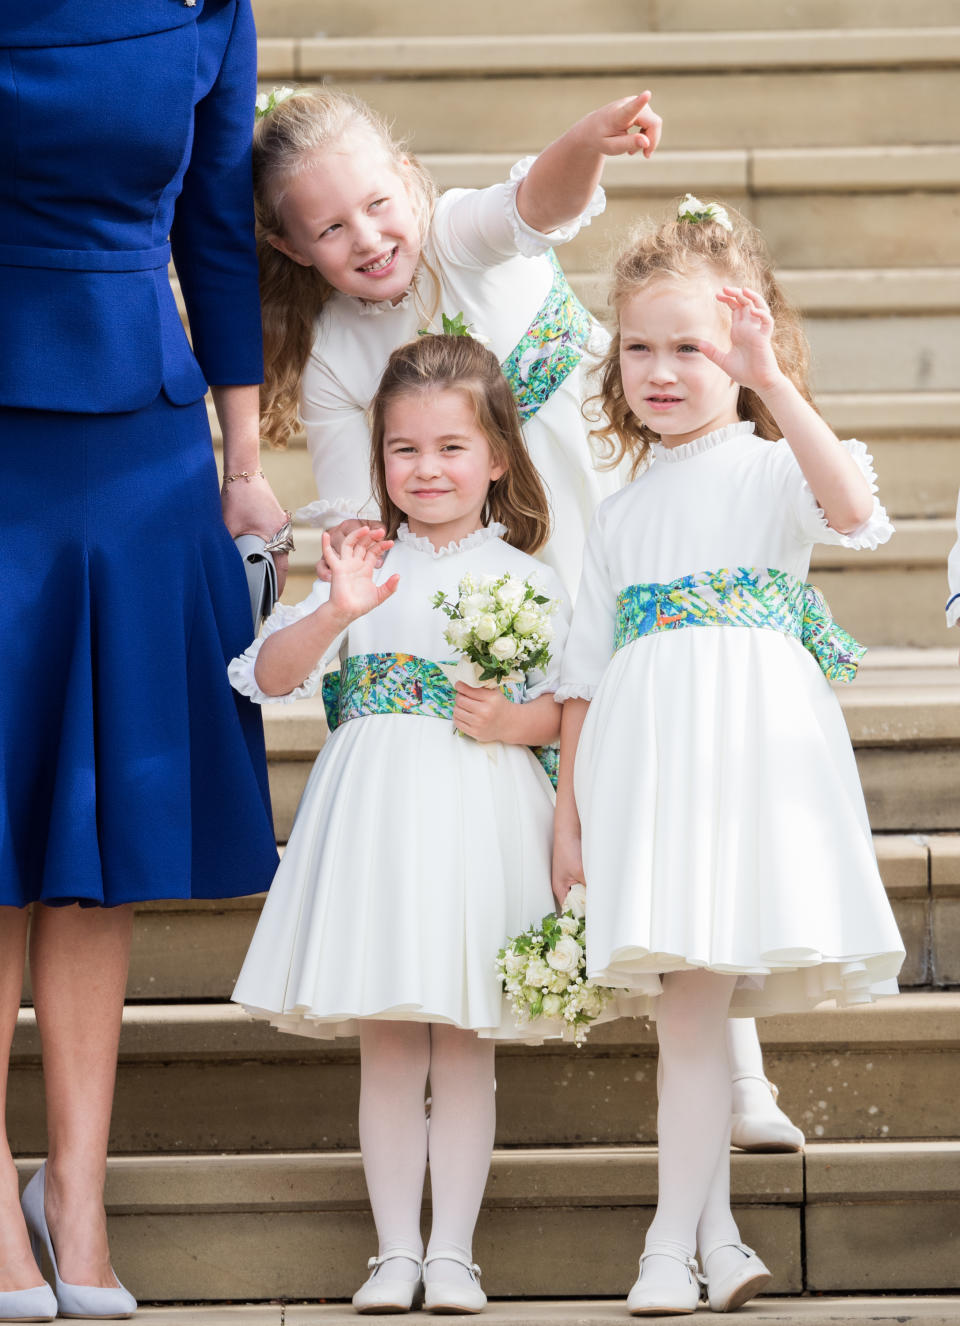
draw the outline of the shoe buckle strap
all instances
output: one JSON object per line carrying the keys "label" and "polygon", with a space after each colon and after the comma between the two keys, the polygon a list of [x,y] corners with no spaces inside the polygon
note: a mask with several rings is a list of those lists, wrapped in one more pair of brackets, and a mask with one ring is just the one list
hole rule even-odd
{"label": "shoe buckle strap", "polygon": [[423,1262],[424,1269],[433,1262],[440,1260],[446,1260],[454,1262],[464,1266],[478,1281],[482,1273],[481,1268],[475,1263],[470,1262],[466,1259],[451,1253],[438,1253],[428,1255]]}
{"label": "shoe buckle strap", "polygon": [[422,1270],[423,1263],[421,1257],[409,1250],[397,1250],[381,1256],[374,1256],[369,1258],[367,1264],[368,1270],[373,1270],[378,1268],[388,1261],[399,1258],[406,1259],[413,1262]]}

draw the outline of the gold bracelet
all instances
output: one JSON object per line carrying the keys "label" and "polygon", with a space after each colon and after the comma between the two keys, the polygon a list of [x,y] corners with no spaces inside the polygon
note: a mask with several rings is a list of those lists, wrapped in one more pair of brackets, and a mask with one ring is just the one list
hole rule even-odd
{"label": "gold bracelet", "polygon": [[255,478],[265,478],[265,472],[261,469],[252,472],[244,471],[237,472],[229,475],[224,475],[223,482],[223,487],[239,479],[243,479],[249,484]]}

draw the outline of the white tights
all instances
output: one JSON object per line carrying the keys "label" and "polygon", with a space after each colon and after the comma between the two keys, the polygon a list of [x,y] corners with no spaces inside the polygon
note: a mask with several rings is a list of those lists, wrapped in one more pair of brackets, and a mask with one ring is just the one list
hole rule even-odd
{"label": "white tights", "polygon": [[[668,973],[663,978],[663,992],[658,1002],[656,1023],[660,1048],[658,1132],[658,1206],[647,1237],[647,1247],[662,1246],[685,1258],[695,1255],[698,1244],[703,1253],[716,1244],[740,1240],[730,1207],[729,1150],[731,1086],[726,1034],[727,1013],[737,977],[700,970]],[[656,1256],[651,1267],[659,1278],[682,1283],[686,1273],[676,1261]]]}
{"label": "white tights", "polygon": [[[494,1042],[479,1039],[475,1033],[446,1025],[396,1021],[362,1021],[360,1030],[361,1074],[359,1125],[363,1164],[382,1257],[402,1249],[421,1254],[420,1213],[426,1165],[429,1155],[432,1199],[432,1228],[426,1255],[471,1261],[473,1234],[489,1170],[495,1130]],[[395,1261],[390,1268],[391,1278],[417,1274],[413,1262]],[[428,1076],[432,1098],[429,1129],[424,1104]],[[458,1275],[452,1262],[443,1262],[444,1280]]]}

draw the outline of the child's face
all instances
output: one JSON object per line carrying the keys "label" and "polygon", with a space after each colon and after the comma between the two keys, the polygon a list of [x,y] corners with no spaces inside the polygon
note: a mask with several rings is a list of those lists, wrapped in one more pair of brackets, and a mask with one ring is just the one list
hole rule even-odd
{"label": "child's face", "polygon": [[495,463],[489,442],[476,421],[473,403],[467,392],[455,389],[425,389],[400,396],[391,401],[384,413],[384,450],[386,489],[392,501],[407,517],[409,528],[415,534],[430,538],[436,548],[462,539],[480,526],[490,483],[502,475],[505,467]]}
{"label": "child's face", "polygon": [[372,301],[399,300],[411,285],[422,245],[419,227],[402,168],[398,170],[379,143],[361,134],[353,134],[331,150],[317,155],[308,168],[291,180],[279,208],[285,234],[270,239],[279,250],[298,263],[316,268],[329,284],[345,294]]}
{"label": "child's face", "polygon": [[729,317],[714,296],[722,285],[705,277],[696,279],[658,279],[626,300],[620,314],[620,365],[625,398],[633,414],[655,432],[666,445],[680,445],[737,420],[738,385],[697,350],[697,342],[705,339],[726,350],[730,345]]}

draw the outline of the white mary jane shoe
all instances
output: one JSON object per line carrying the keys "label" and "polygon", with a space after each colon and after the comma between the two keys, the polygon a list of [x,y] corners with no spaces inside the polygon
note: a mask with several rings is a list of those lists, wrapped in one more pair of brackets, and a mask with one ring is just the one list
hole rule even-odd
{"label": "white mary jane shoe", "polygon": [[[627,1307],[630,1315],[677,1315],[694,1313],[701,1298],[701,1279],[695,1259],[681,1257],[674,1248],[653,1244],[645,1249],[639,1260],[639,1275],[627,1297]],[[684,1266],[688,1275],[687,1285],[658,1284],[652,1273],[644,1274],[646,1260],[652,1256],[668,1257]]]}
{"label": "white mary jane shoe", "polygon": [[732,1077],[732,1083],[747,1079],[762,1082],[768,1089],[772,1097],[771,1108],[760,1113],[733,1113],[731,1117],[731,1144],[744,1151],[761,1153],[795,1153],[803,1150],[805,1142],[804,1134],[777,1105],[779,1092],[777,1086],[764,1077],[756,1074],[742,1073]]}
{"label": "white mary jane shoe", "polygon": [[[481,1312],[487,1304],[487,1298],[479,1283],[480,1268],[475,1264],[449,1253],[428,1256],[424,1263],[424,1275],[425,1293],[424,1306],[427,1311],[442,1313],[473,1314]],[[435,1262],[452,1261],[464,1266],[469,1274],[469,1283],[463,1283],[462,1278],[457,1281],[444,1281],[438,1277],[431,1277],[425,1269]]]}
{"label": "white mary jane shoe", "polygon": [[[353,1308],[360,1314],[409,1312],[414,1306],[419,1306],[422,1293],[422,1276],[423,1266],[420,1256],[408,1250],[392,1251],[388,1256],[369,1258],[368,1268],[372,1273],[352,1297]],[[415,1279],[390,1278],[389,1263],[397,1259],[411,1260],[416,1266],[419,1273]]]}
{"label": "white mary jane shoe", "polygon": [[55,1294],[49,1285],[45,1281],[42,1285],[22,1290],[0,1292],[0,1323],[17,1322],[49,1322],[56,1318],[58,1309]]}
{"label": "white mary jane shoe", "polygon": [[715,1312],[730,1312],[740,1307],[768,1285],[772,1277],[768,1269],[754,1250],[741,1243],[721,1243],[713,1246],[703,1255],[703,1264],[706,1271],[710,1256],[722,1247],[732,1247],[744,1256],[742,1264],[718,1278],[706,1275],[706,1280],[709,1308]]}

